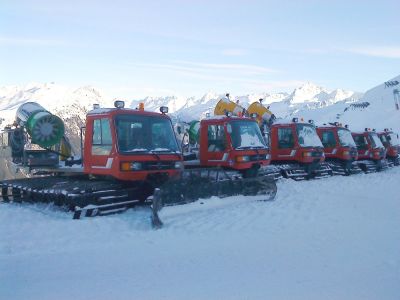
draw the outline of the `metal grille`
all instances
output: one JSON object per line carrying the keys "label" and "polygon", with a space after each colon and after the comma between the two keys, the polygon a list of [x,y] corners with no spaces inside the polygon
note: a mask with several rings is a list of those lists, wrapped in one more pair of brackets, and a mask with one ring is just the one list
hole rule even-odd
{"label": "metal grille", "polygon": [[162,170],[171,169],[175,169],[175,161],[153,161],[151,162],[147,162],[143,163],[143,169],[148,170]]}

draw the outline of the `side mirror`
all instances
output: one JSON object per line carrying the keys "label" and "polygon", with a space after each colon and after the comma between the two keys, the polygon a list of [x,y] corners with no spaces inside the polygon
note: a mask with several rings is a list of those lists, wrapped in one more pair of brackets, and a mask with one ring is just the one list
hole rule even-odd
{"label": "side mirror", "polygon": [[299,137],[298,140],[300,145],[303,145],[304,143],[304,138],[303,137]]}

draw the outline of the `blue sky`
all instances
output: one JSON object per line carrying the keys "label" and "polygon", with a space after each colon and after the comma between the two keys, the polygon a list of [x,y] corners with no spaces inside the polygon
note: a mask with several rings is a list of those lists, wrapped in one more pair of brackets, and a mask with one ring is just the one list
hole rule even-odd
{"label": "blue sky", "polygon": [[200,96],[210,90],[223,93],[244,94],[255,92],[289,91],[307,81],[311,81],[329,88],[344,88],[362,92],[384,81],[400,74],[400,1],[319,1],[315,0],[283,1],[234,0],[230,1],[189,0],[147,1],[74,1],[16,1],[0,0],[0,85],[18,84],[23,85],[32,82],[54,82],[72,86],[93,85],[105,91],[112,97],[135,99],[146,96],[169,95]]}

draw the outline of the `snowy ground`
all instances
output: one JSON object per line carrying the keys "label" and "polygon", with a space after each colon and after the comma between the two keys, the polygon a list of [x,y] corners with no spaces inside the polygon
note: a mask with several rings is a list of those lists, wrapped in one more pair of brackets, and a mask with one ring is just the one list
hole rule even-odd
{"label": "snowy ground", "polygon": [[149,212],[144,208],[133,210],[121,215],[73,221],[68,214],[47,206],[0,204],[0,299],[364,299],[400,299],[400,167],[382,173],[347,177],[337,177],[307,182],[282,181],[278,183],[278,194],[274,202],[262,202],[242,197],[223,199],[211,199],[184,206],[164,209],[161,214],[166,227],[157,231],[150,229]]}

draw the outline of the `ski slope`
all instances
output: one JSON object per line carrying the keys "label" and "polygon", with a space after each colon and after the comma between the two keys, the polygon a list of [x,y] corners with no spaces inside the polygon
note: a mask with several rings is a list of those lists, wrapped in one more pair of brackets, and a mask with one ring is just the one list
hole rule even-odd
{"label": "ski slope", "polygon": [[146,208],[138,208],[119,215],[73,221],[70,215],[51,206],[26,204],[0,204],[0,299],[309,299],[377,299],[394,300],[400,298],[400,167],[380,173],[342,177],[338,176],[319,180],[299,182],[284,180],[278,181],[278,193],[274,202],[261,202],[254,198],[236,197],[224,199],[213,198],[187,205],[165,208],[160,214],[165,224],[162,230],[153,230],[150,225],[149,212]]}

